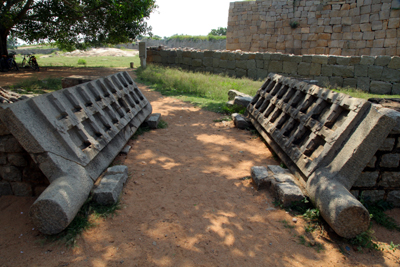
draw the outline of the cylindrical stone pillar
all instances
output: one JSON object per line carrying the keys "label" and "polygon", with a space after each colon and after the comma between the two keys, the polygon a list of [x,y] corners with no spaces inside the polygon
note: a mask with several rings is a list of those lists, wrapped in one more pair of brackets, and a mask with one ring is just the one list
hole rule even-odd
{"label": "cylindrical stone pillar", "polygon": [[62,176],[51,183],[30,208],[30,216],[36,228],[41,232],[45,234],[56,234],[62,231],[69,225],[76,215],[81,207],[87,199],[90,192],[93,186],[93,181],[90,179],[75,178],[70,176]]}

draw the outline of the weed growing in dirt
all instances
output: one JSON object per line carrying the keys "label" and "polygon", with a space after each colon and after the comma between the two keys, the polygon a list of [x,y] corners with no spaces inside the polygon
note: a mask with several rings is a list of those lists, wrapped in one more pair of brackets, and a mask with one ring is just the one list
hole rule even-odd
{"label": "weed growing in dirt", "polygon": [[221,117],[220,119],[216,119],[212,121],[214,122],[219,122],[228,121],[232,121],[232,118],[229,116],[223,116],[225,117]]}
{"label": "weed growing in dirt", "polygon": [[290,225],[286,220],[279,221],[284,224],[282,225],[286,228],[292,229],[296,227],[294,225]]}
{"label": "weed growing in dirt", "polygon": [[147,126],[145,126],[141,125],[136,131],[134,134],[131,138],[131,140],[135,140],[141,135],[147,132],[149,132],[152,130]]}
{"label": "weed growing in dirt", "polygon": [[87,63],[85,59],[78,59],[78,63],[76,64],[81,65],[85,65],[85,67]]}
{"label": "weed growing in dirt", "polygon": [[372,219],[379,224],[384,227],[390,230],[395,230],[400,231],[400,227],[393,218],[392,218],[384,213],[384,212],[393,208],[393,206],[389,203],[385,201],[381,200],[376,202],[371,202],[373,203],[366,201],[362,196],[360,201],[362,202],[362,203],[367,209],[372,216]]}
{"label": "weed growing in dirt", "polygon": [[373,236],[374,232],[371,228],[351,239],[349,239],[350,244],[354,245],[356,246],[358,251],[361,252],[363,248],[378,250],[381,250],[380,246],[373,240],[377,239]]}
{"label": "weed growing in dirt", "polygon": [[91,221],[91,215],[95,219],[102,217],[105,218],[116,215],[116,211],[120,209],[120,205],[119,200],[116,204],[103,206],[99,205],[92,201],[92,197],[89,197],[81,208],[78,213],[74,219],[67,228],[60,233],[55,235],[46,235],[43,241],[55,242],[59,244],[64,244],[68,247],[75,247],[78,237],[85,231],[96,225]]}
{"label": "weed growing in dirt", "polygon": [[152,88],[160,92],[164,95],[172,96],[184,100],[211,111],[222,113],[226,113],[239,112],[226,106],[228,91],[234,89],[250,95],[254,95],[259,87],[262,85],[262,81],[254,81],[247,78],[236,79],[221,75],[198,73],[194,73],[187,71],[159,66],[149,65],[146,69],[140,68],[136,71],[139,81],[148,85]]}
{"label": "weed growing in dirt", "polygon": [[14,85],[5,88],[21,94],[27,94],[31,93],[36,94],[42,94],[47,92],[44,90],[53,91],[54,91],[62,89],[62,84],[61,82],[62,78],[50,78],[42,80],[37,80],[39,79],[35,78],[36,79],[24,80]]}
{"label": "weed growing in dirt", "polygon": [[168,123],[165,121],[161,119],[159,122],[158,127],[158,129],[163,129],[168,128]]}

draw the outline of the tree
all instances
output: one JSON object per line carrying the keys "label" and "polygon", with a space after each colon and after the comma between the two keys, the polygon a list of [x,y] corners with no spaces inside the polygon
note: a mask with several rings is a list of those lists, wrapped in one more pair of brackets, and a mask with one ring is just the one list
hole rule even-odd
{"label": "tree", "polygon": [[58,46],[63,49],[71,50],[91,45],[108,43],[111,44],[116,44],[128,41],[143,33],[150,33],[151,29],[144,20],[149,17],[151,12],[157,7],[154,0],[0,0],[0,54],[7,54],[7,37],[12,32],[14,36],[18,37],[25,41],[32,42],[55,41]]}
{"label": "tree", "polygon": [[207,35],[222,36],[226,36],[227,30],[227,28],[221,27],[217,28],[219,29],[212,29],[210,33]]}

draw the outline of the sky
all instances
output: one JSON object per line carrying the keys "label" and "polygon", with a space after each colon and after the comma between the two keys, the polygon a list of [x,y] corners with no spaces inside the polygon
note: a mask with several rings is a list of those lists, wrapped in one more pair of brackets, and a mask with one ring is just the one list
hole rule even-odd
{"label": "sky", "polygon": [[161,37],[169,37],[175,34],[200,35],[207,35],[212,29],[216,29],[219,27],[227,27],[229,8],[230,2],[234,2],[236,0],[202,0],[198,1],[188,0],[156,0],[156,4],[160,7],[156,11],[151,14],[147,24],[153,27],[152,33]]}

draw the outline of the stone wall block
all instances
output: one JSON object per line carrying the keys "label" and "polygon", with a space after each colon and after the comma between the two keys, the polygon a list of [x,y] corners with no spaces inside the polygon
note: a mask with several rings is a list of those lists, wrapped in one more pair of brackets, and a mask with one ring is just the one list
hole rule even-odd
{"label": "stone wall block", "polygon": [[394,147],[395,143],[395,138],[386,138],[379,149],[379,151],[392,151]]}
{"label": "stone wall block", "polygon": [[400,207],[400,190],[396,190],[389,192],[387,197],[387,201],[393,204],[394,207]]}
{"label": "stone wall block", "polygon": [[[13,166],[21,167],[26,166],[28,165],[27,161],[23,155],[19,154],[10,154],[6,157],[8,158],[8,162]],[[28,156],[27,154],[26,156]]]}
{"label": "stone wall block", "polygon": [[384,82],[376,81],[371,81],[370,86],[370,93],[377,94],[391,94],[392,86],[392,85],[393,84]]}
{"label": "stone wall block", "polygon": [[380,167],[387,168],[395,168],[399,166],[400,156],[400,154],[383,154],[381,158]]}
{"label": "stone wall block", "polygon": [[11,135],[8,135],[4,136],[0,136],[0,152],[13,153],[24,152],[24,150],[15,137]]}
{"label": "stone wall block", "polygon": [[377,183],[378,175],[379,177],[379,172],[377,171],[373,172],[363,172],[356,181],[353,185],[353,187],[373,187]]}
{"label": "stone wall block", "polygon": [[19,196],[32,196],[32,192],[33,193],[31,185],[27,183],[17,182],[11,182],[11,185],[14,195]]}
{"label": "stone wall block", "polygon": [[378,185],[386,188],[387,187],[400,187],[400,173],[398,172],[384,172],[382,175],[382,179],[379,183]]}
{"label": "stone wall block", "polygon": [[14,166],[3,166],[1,167],[0,168],[0,175],[4,180],[9,181],[22,181],[22,174],[20,169]]}
{"label": "stone wall block", "polygon": [[333,65],[335,66],[332,66],[332,75],[334,76],[338,76],[346,78],[349,78],[354,77],[354,66],[337,65]]}
{"label": "stone wall block", "polygon": [[13,193],[10,183],[6,181],[1,181],[0,179],[0,198],[3,195],[13,195]]}

